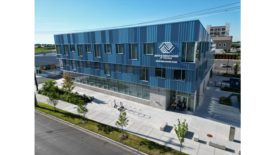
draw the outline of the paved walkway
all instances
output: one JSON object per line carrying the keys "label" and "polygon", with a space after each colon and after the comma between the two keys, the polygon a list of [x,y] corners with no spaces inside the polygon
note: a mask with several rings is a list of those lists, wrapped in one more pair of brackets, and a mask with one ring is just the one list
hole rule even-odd
{"label": "paved walkway", "polygon": [[[126,128],[128,131],[158,143],[179,150],[179,143],[176,135],[173,129],[169,132],[160,131],[160,127],[162,124],[167,122],[171,127],[177,123],[177,119],[186,119],[189,126],[189,132],[184,143],[183,152],[193,155],[212,155],[233,154],[237,154],[240,149],[240,128],[236,128],[235,138],[236,142],[232,142],[228,140],[230,126],[225,124],[192,115],[175,113],[159,109],[127,100],[90,90],[78,87],[73,90],[81,94],[85,94],[89,96],[94,96],[96,100],[92,103],[88,103],[87,107],[89,112],[86,114],[87,118],[109,125],[114,126],[119,114],[119,111],[113,107],[114,100],[123,103],[127,110],[127,115],[129,120],[129,124]],[[199,138],[207,142],[210,140],[205,134],[209,133],[213,135],[211,139],[225,145],[229,149],[225,150],[221,150],[210,146],[208,144],[196,142],[193,139],[193,134],[198,134]],[[64,110],[77,114],[77,110],[75,105],[61,101],[59,101],[57,107]],[[47,97],[40,95],[36,95],[39,101],[47,103]],[[57,84],[61,87],[62,80],[57,80]]]}
{"label": "paved walkway", "polygon": [[[240,127],[240,111],[238,107],[236,102],[238,102],[236,97],[231,97],[232,101],[235,106],[228,106],[220,104],[219,103],[219,99],[222,95],[227,97],[229,96],[233,93],[231,92],[225,91],[221,91],[219,87],[208,86],[205,92],[205,97],[202,104],[199,106],[194,114],[198,116],[217,121],[227,124],[235,126]],[[213,77],[212,77],[209,83],[216,81],[229,80],[229,78],[227,77],[215,76]]]}

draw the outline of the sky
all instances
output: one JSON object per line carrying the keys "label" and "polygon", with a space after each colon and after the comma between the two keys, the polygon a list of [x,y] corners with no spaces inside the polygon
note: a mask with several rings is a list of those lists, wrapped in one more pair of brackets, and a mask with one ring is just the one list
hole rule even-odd
{"label": "sky", "polygon": [[[101,29],[126,25],[155,20],[184,14],[196,11],[199,11],[236,2],[240,2],[240,0],[35,0],[35,43],[54,44],[54,34],[87,31],[97,29]],[[233,37],[233,41],[240,41],[240,9],[237,10],[230,10],[226,12],[195,16],[189,15],[184,18],[177,19],[177,21],[183,21],[195,19],[199,19],[201,21],[205,28],[209,25],[225,25],[225,23],[230,23],[230,33]],[[232,7],[240,5],[235,3]],[[167,23],[174,21],[161,21]],[[148,25],[155,24],[153,23]]]}

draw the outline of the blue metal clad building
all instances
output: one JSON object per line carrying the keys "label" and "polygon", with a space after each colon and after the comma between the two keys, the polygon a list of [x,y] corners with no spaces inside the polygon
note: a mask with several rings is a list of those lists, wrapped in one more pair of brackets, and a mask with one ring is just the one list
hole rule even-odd
{"label": "blue metal clad building", "polygon": [[202,99],[205,88],[209,78],[209,74],[213,64],[213,53],[210,52],[211,44],[211,40],[210,36],[199,20],[190,21],[143,26],[86,32],[65,34],[59,34],[54,36],[58,56],[62,68],[64,72],[69,72],[74,77],[76,84],[117,96],[129,99],[163,109],[167,109],[172,105],[177,108],[190,111],[194,111]]}

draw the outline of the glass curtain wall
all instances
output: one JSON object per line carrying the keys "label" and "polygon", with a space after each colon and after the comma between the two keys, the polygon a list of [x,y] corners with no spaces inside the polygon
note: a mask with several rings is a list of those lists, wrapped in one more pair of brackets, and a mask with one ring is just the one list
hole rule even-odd
{"label": "glass curtain wall", "polygon": [[122,81],[112,79],[95,77],[93,76],[87,76],[79,74],[73,73],[71,74],[74,74],[75,80],[77,82],[89,85],[94,86],[105,89],[121,93],[133,96],[140,98],[149,100],[150,96],[150,88],[149,86],[134,84]]}

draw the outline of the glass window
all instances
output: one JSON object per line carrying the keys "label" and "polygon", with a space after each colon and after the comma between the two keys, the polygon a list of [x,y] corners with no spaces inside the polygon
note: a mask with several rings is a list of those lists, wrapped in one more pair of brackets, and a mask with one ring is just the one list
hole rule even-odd
{"label": "glass window", "polygon": [[138,59],[138,53],[137,48],[137,44],[130,44],[129,47],[129,52],[130,50],[129,54],[129,58],[132,59]]}
{"label": "glass window", "polygon": [[71,52],[75,52],[75,45],[71,44],[73,45],[70,45],[70,50]]}
{"label": "glass window", "polygon": [[100,44],[96,44],[95,47],[95,57],[100,58],[101,56],[101,45]]}
{"label": "glass window", "polygon": [[200,62],[200,53],[202,52],[203,48],[203,43],[201,42],[199,42],[197,46],[196,55],[196,60],[197,58]]}
{"label": "glass window", "polygon": [[182,56],[182,61],[187,62],[194,62],[194,54],[195,46],[195,42],[184,42],[182,45],[182,54],[183,58]]}
{"label": "glass window", "polygon": [[64,45],[64,49],[65,55],[68,55],[69,53],[69,45]]}
{"label": "glass window", "polygon": [[153,55],[154,49],[154,43],[145,43],[144,46],[144,54],[149,55]]}
{"label": "glass window", "polygon": [[141,69],[140,80],[148,81],[148,68],[142,67]]}
{"label": "glass window", "polygon": [[105,53],[107,54],[111,54],[111,44],[105,44]]}
{"label": "glass window", "polygon": [[86,44],[85,47],[85,51],[88,53],[92,52],[91,51],[91,45],[90,44]]}
{"label": "glass window", "polygon": [[100,64],[97,62],[94,63],[94,68],[96,69],[100,69]]}
{"label": "glass window", "polygon": [[127,66],[127,73],[133,73],[133,69],[134,70],[132,66]]}
{"label": "glass window", "polygon": [[104,74],[106,75],[110,75],[110,68],[109,64],[104,64]]}
{"label": "glass window", "polygon": [[59,63],[61,68],[63,68],[63,62],[60,58],[59,60]]}
{"label": "glass window", "polygon": [[174,79],[179,80],[184,80],[185,78],[185,70],[174,70]]}
{"label": "glass window", "polygon": [[83,46],[81,45],[77,45],[78,54],[81,58],[83,55]]}
{"label": "glass window", "polygon": [[160,77],[165,78],[165,68],[155,68],[155,75],[156,77]]}
{"label": "glass window", "polygon": [[58,55],[59,54],[61,53],[61,45],[56,45],[56,49]]}
{"label": "glass window", "polygon": [[79,67],[83,68],[85,66],[85,62],[83,61],[79,61]]}
{"label": "glass window", "polygon": [[115,71],[117,72],[121,72],[121,65],[116,64],[115,67]]}
{"label": "glass window", "polygon": [[76,62],[74,61],[72,61],[72,69],[75,70],[76,70]]}
{"label": "glass window", "polygon": [[125,53],[124,52],[124,44],[116,44],[116,53],[121,54]]}
{"label": "glass window", "polygon": [[89,61],[86,62],[86,67],[89,68],[93,67],[92,66],[91,62]]}

